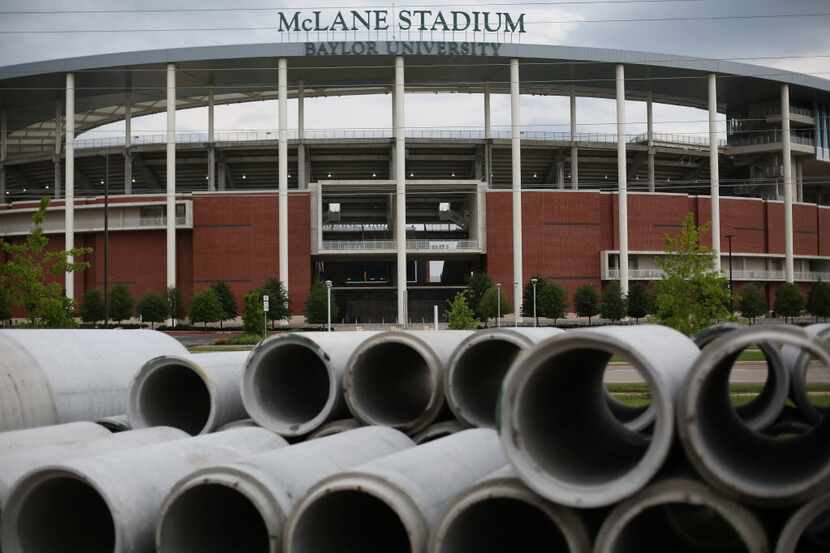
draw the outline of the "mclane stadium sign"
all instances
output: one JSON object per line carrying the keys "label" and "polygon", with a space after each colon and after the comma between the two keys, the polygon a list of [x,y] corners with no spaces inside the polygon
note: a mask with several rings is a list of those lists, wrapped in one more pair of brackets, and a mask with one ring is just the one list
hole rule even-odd
{"label": "mclane stadium sign", "polygon": [[342,31],[348,32],[397,30],[402,31],[476,32],[507,33],[526,33],[525,24],[525,14],[514,16],[506,12],[407,10],[398,10],[394,12],[387,10],[350,10],[333,12],[310,11],[278,12],[278,32],[311,32]]}

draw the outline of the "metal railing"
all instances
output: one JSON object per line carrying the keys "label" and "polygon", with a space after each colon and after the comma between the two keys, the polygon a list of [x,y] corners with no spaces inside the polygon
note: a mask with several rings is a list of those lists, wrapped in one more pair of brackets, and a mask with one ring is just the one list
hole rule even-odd
{"label": "metal railing", "polygon": [[[326,251],[366,251],[395,250],[397,243],[393,240],[322,240],[320,249]],[[481,246],[477,240],[439,240],[419,239],[419,240],[406,240],[407,251],[447,251],[470,250],[479,250]]]}
{"label": "metal railing", "polygon": [[[785,281],[786,277],[784,271],[776,270],[732,270],[732,279],[736,281]],[[794,280],[802,282],[830,281],[830,272],[802,271],[796,271],[794,274]],[[629,271],[629,279],[634,280],[654,280],[662,278],[664,272],[660,269],[635,269]],[[605,277],[606,280],[619,280],[619,269],[607,269]],[[721,270],[724,277],[729,278],[729,272],[728,267]]]}
{"label": "metal railing", "polygon": [[[752,133],[743,134],[739,131],[735,134],[731,135],[728,140],[728,145],[733,147],[740,146],[760,145],[781,143],[783,136],[783,130],[774,129],[766,132]],[[815,142],[812,135],[791,131],[790,135],[792,143],[809,146],[815,146]]]}

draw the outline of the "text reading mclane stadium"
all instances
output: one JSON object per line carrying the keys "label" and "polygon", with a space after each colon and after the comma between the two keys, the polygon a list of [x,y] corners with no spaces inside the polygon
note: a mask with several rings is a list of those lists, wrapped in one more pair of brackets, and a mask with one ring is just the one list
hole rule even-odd
{"label": "text reading mclane stadium", "polygon": [[[278,32],[351,31],[386,31],[393,24],[401,31],[493,32],[525,33],[525,13],[516,16],[503,12],[461,11],[399,10],[390,15],[389,10],[350,10],[324,14],[320,11],[303,12],[297,11],[292,13],[278,12],[279,23]],[[394,19],[397,15],[395,23],[390,23],[390,18]]]}

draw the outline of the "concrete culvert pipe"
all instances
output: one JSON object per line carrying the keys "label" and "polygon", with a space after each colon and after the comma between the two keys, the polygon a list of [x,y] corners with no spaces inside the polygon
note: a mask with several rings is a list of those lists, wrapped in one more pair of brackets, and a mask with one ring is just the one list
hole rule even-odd
{"label": "concrete culvert pipe", "polygon": [[507,462],[495,431],[488,429],[474,429],[460,432],[446,438],[390,455],[324,479],[312,488],[292,512],[284,532],[284,550],[288,553],[333,553],[343,551],[397,553],[423,553],[427,551],[429,535],[436,528],[453,498],[485,476],[504,466]]}
{"label": "concrete culvert pipe", "polygon": [[243,428],[96,456],[74,459],[43,467],[22,478],[10,493],[2,518],[2,553],[148,553],[154,550],[154,532],[163,501],[177,481],[201,467],[285,446],[285,440],[265,429]]}
{"label": "concrete culvert pipe", "polygon": [[360,422],[353,418],[348,418],[329,422],[320,427],[314,432],[308,436],[309,440],[321,438],[356,429],[363,426]]}
{"label": "concrete culvert pipe", "polygon": [[[550,500],[572,507],[585,508],[607,506],[635,493],[651,480],[665,462],[673,443],[675,424],[674,399],[699,350],[689,338],[667,327],[644,325],[631,327],[608,327],[570,331],[540,343],[526,351],[516,359],[505,380],[502,394],[500,434],[505,451],[522,479],[536,492]],[[654,421],[650,435],[639,434],[615,417],[609,406],[603,378],[608,363],[614,355],[620,356],[639,372],[648,385]]]}
{"label": "concrete culvert pipe", "polygon": [[[766,380],[760,393],[751,400],[735,408],[737,414],[750,428],[762,430],[774,424],[784,408],[790,394],[791,382],[791,372],[784,360],[778,344],[762,342],[751,345],[759,348],[765,359],[767,371]],[[693,338],[700,349],[704,349],[707,345],[721,337],[746,328],[742,325],[731,323],[726,323],[710,327],[699,333]]]}
{"label": "concrete culvert pipe", "polygon": [[[781,349],[781,354],[789,370],[791,378],[790,397],[802,414],[806,421],[812,424],[817,424],[823,420],[828,413],[828,409],[814,404],[809,398],[807,381],[811,358],[810,354],[800,348],[784,345]],[[830,324],[816,324],[805,327],[805,332],[819,340],[826,346],[830,345]]]}
{"label": "concrete culvert pipe", "polygon": [[[0,456],[27,449],[47,445],[57,445],[73,443],[97,439],[110,436],[111,432],[107,428],[92,422],[74,422],[70,423],[12,431],[0,432]],[[4,406],[0,403],[0,416],[5,416]]]}
{"label": "concrete culvert pipe", "polygon": [[830,487],[830,419],[826,419],[807,434],[777,437],[765,435],[749,427],[736,413],[730,401],[729,374],[736,359],[747,346],[764,342],[780,344],[805,350],[826,367],[830,367],[830,354],[821,343],[797,327],[763,325],[732,332],[710,343],[703,351],[691,371],[677,403],[679,434],[689,459],[700,474],[712,485],[722,491],[743,501],[766,506],[787,505],[805,501]]}
{"label": "concrete culvert pipe", "polygon": [[122,415],[112,416],[97,419],[93,422],[102,426],[113,433],[125,432],[131,430],[128,418],[126,414]]}
{"label": "concrete culvert pipe", "polygon": [[775,553],[825,553],[830,550],[830,494],[826,494],[804,505],[791,516],[781,531],[778,538]]}
{"label": "concrete culvert pipe", "polygon": [[161,356],[150,360],[141,367],[130,384],[129,392],[128,413],[130,423],[135,429],[163,425],[179,428],[192,435],[212,432],[227,423],[246,418],[247,414],[243,405],[240,390],[243,367],[249,352],[218,352],[173,356]]}
{"label": "concrete culvert pipe", "polygon": [[440,416],[445,406],[444,384],[445,372],[451,355],[463,340],[473,333],[466,331],[389,331],[371,337],[359,346],[348,361],[343,383],[345,396],[349,409],[356,418],[367,424],[387,425],[414,434],[426,428]]}
{"label": "concrete culvert pipe", "polygon": [[689,553],[703,551],[716,551],[724,553],[765,553],[770,551],[764,528],[752,512],[740,505],[718,494],[699,481],[688,478],[668,478],[651,485],[613,509],[606,518],[596,539],[594,553],[626,553],[653,552]]}
{"label": "concrete culvert pipe", "polygon": [[225,424],[218,428],[217,431],[223,431],[232,429],[236,428],[249,427],[260,427],[253,419],[247,418],[245,419],[237,420]]}
{"label": "concrete culvert pipe", "polygon": [[282,549],[283,526],[295,503],[306,494],[309,488],[321,480],[336,473],[409,448],[415,444],[404,434],[388,427],[366,427],[245,458],[235,463],[201,469],[177,484],[165,502],[156,535],[158,553],[279,553]]}
{"label": "concrete culvert pipe", "polygon": [[591,548],[589,535],[580,514],[571,509],[553,504],[531,491],[518,477],[512,467],[504,467],[464,492],[454,501],[432,537],[431,553],[483,553],[534,552],[589,553]]}
{"label": "concrete culvert pipe", "polygon": [[439,439],[444,438],[457,432],[464,431],[466,427],[462,425],[457,421],[453,420],[449,420],[434,424],[412,437],[415,443],[420,445]]}
{"label": "concrete culvert pipe", "polygon": [[347,360],[358,347],[377,332],[309,332],[276,336],[259,343],[251,353],[246,364],[242,381],[242,396],[245,407],[252,418],[260,425],[284,436],[300,436],[310,433],[326,422],[347,416],[348,412],[343,398],[342,379]]}
{"label": "concrete culvert pipe", "polygon": [[445,389],[447,403],[458,420],[468,426],[496,428],[496,407],[503,380],[516,356],[523,350],[544,339],[564,332],[560,329],[552,328],[495,328],[476,332],[462,341],[453,353],[449,361]]}
{"label": "concrete culvert pipe", "polygon": [[146,361],[160,355],[187,355],[187,349],[175,339],[161,332],[145,330],[12,330],[0,330],[0,431],[12,430],[79,421],[89,421],[127,412],[127,389],[133,376]]}

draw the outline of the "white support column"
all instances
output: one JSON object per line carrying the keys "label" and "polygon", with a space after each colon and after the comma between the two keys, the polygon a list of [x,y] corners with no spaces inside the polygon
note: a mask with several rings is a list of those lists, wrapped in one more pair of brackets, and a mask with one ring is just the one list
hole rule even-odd
{"label": "white support column", "polygon": [[61,146],[63,138],[61,125],[62,115],[62,102],[58,98],[55,103],[55,124],[54,141],[53,164],[54,173],[53,182],[53,190],[56,199],[60,198],[61,190]]}
{"label": "white support column", "polygon": [[650,94],[647,100],[647,122],[648,162],[648,186],[649,192],[656,192],[655,166],[654,132],[653,125],[653,100]]}
{"label": "white support column", "polygon": [[0,112],[0,204],[4,203],[8,203],[7,199],[6,172],[5,164],[7,159],[8,131],[7,113],[5,109],[1,109]]}
{"label": "white support column", "polygon": [[781,88],[781,100],[783,159],[785,218],[785,278],[788,283],[794,283],[794,256],[793,233],[793,197],[792,174],[792,159],[790,125],[790,95],[789,86],[785,84]]}
{"label": "white support column", "polygon": [[208,95],[208,160],[207,189],[210,191],[216,191],[216,167],[215,144],[215,112],[214,93],[212,88]]}
{"label": "white support column", "polygon": [[571,179],[572,189],[579,190],[579,152],[577,144],[577,107],[575,90],[572,90],[570,98],[570,129],[571,151]]}
{"label": "white support column", "polygon": [[278,101],[279,123],[278,166],[278,238],[279,260],[279,279],[288,291],[289,288],[288,267],[288,152],[287,126],[288,114],[287,103],[287,62],[286,58],[279,58],[278,63]]}
{"label": "white support column", "polygon": [[125,133],[124,162],[124,193],[128,195],[132,193],[132,173],[131,130],[132,108],[131,96],[128,93],[128,99],[125,108]]}
{"label": "white support column", "polygon": [[560,190],[565,190],[565,163],[561,160],[556,161],[557,179],[557,185]]}
{"label": "white support column", "polygon": [[484,162],[485,180],[488,184],[488,188],[492,186],[492,151],[491,142],[492,136],[491,113],[491,97],[488,85],[484,85],[484,138],[485,142],[484,149]]}
{"label": "white support column", "polygon": [[300,82],[298,88],[298,165],[296,179],[297,177],[297,185],[298,189],[303,189],[307,188],[306,175],[306,152],[304,142],[304,84]]}
{"label": "white support column", "polygon": [[397,258],[397,324],[407,324],[407,262],[406,239],[406,181],[405,152],[405,90],[404,57],[398,56],[395,60],[395,80],[393,94],[393,115],[395,146],[396,213],[395,224],[395,231]]}
{"label": "white support column", "polygon": [[796,159],[796,172],[797,194],[797,202],[804,202],[803,177],[803,161]]}
{"label": "white support column", "polygon": [[176,287],[176,195],[176,65],[167,63],[166,104],[167,109],[166,130],[166,272],[166,287],[171,288]]}
{"label": "white support column", "polygon": [[515,316],[518,323],[522,318],[522,299],[521,287],[523,283],[522,220],[522,202],[521,188],[522,184],[521,165],[521,137],[519,65],[518,59],[511,59],[510,68],[511,114],[512,187],[513,251],[514,299]]}
{"label": "white support column", "polygon": [[618,175],[618,217],[620,286],[623,295],[628,295],[629,285],[628,240],[627,193],[627,153],[625,131],[626,122],[625,111],[625,88],[624,65],[618,64],[616,68],[617,131]]}
{"label": "white support column", "polygon": [[716,74],[710,74],[708,78],[709,137],[711,198],[710,202],[711,216],[711,233],[712,249],[714,257],[714,269],[719,272],[721,268],[720,198],[719,193],[719,157],[717,115],[717,78]]}
{"label": "white support column", "polygon": [[[64,250],[74,250],[74,145],[75,123],[75,83],[74,74],[68,72],[66,76],[65,143],[65,240]],[[68,271],[65,275],[65,289],[66,297],[74,301],[74,273]],[[74,256],[68,255],[67,262],[74,263]]]}

